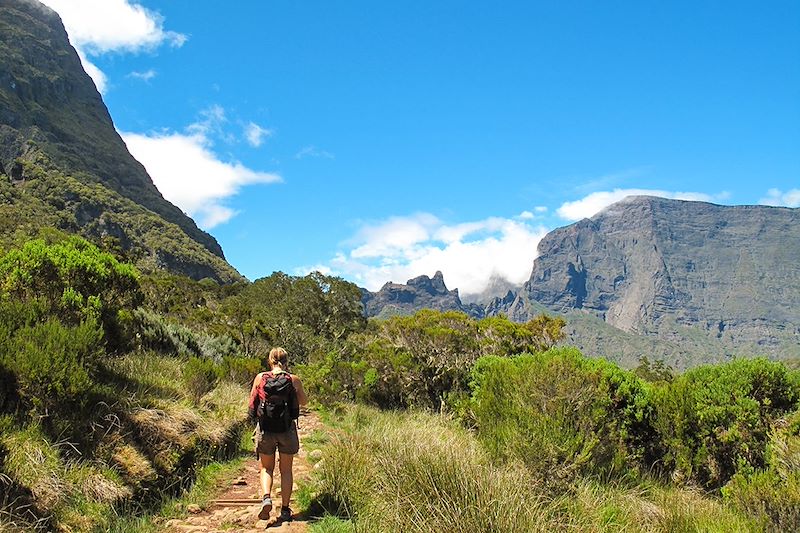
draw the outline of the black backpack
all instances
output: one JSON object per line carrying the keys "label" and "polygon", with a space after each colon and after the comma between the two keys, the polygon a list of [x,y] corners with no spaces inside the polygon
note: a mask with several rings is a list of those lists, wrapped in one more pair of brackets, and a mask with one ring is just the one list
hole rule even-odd
{"label": "black backpack", "polygon": [[299,408],[294,387],[290,374],[284,372],[276,373],[269,372],[264,375],[261,389],[259,395],[260,399],[257,414],[260,428],[262,432],[271,433],[283,433],[290,429],[292,420],[299,418]]}

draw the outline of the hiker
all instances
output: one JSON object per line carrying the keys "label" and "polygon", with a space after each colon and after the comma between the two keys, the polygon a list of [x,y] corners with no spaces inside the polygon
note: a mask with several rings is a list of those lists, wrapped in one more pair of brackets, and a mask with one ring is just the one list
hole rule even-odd
{"label": "hiker", "polygon": [[296,420],[299,416],[299,406],[307,404],[307,397],[299,377],[288,372],[288,353],[282,348],[276,347],[271,350],[268,359],[270,370],[258,374],[254,380],[250,396],[249,411],[250,416],[258,421],[255,430],[255,445],[260,467],[260,477],[262,493],[262,503],[258,518],[263,521],[269,518],[272,507],[271,494],[276,448],[279,454],[279,468],[282,486],[280,522],[292,520],[292,512],[289,506],[293,487],[292,465],[294,456],[299,450],[299,441]]}

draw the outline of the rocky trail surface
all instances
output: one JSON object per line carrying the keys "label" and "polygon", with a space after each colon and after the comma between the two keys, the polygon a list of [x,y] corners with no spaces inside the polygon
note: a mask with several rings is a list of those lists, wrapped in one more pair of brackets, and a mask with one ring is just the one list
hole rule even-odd
{"label": "rocky trail surface", "polygon": [[294,460],[294,488],[290,506],[293,510],[293,521],[282,523],[276,518],[280,512],[282,488],[280,473],[276,463],[272,497],[274,506],[269,520],[258,520],[258,515],[260,508],[260,487],[258,463],[255,458],[247,461],[240,474],[220,487],[217,496],[205,508],[189,507],[190,515],[186,518],[169,520],[165,525],[165,532],[186,533],[252,533],[265,531],[298,533],[308,531],[310,518],[297,512],[299,507],[295,499],[298,482],[308,478],[313,468],[308,456],[308,451],[303,445],[304,438],[323,426],[317,413],[310,411],[302,414],[299,420],[299,432],[301,448]]}

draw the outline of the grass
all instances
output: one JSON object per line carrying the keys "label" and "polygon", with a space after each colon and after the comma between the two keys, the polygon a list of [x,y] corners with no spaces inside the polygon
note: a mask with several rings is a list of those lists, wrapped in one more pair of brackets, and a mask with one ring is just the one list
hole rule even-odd
{"label": "grass", "polygon": [[351,521],[332,516],[327,516],[312,524],[309,529],[310,533],[356,533],[356,529]]}
{"label": "grass", "polygon": [[354,406],[337,422],[341,433],[324,448],[325,459],[313,484],[307,489],[313,505],[321,506],[328,514],[312,531],[347,531],[462,532],[613,531],[617,532],[762,531],[758,524],[735,512],[718,500],[700,492],[659,484],[654,481],[602,482],[581,477],[567,491],[555,494],[549,491],[546,483],[517,463],[499,464],[482,449],[472,435],[447,417],[420,413],[387,413]]}
{"label": "grass", "polygon": [[99,463],[65,460],[61,457],[58,443],[52,444],[35,423],[21,428],[7,427],[0,437],[0,446],[7,451],[2,469],[9,486],[19,487],[21,495],[29,492],[38,510],[37,514],[25,513],[24,507],[28,503],[22,498],[8,502],[2,502],[6,520],[10,523],[20,522],[26,529],[49,528],[53,523],[70,524],[76,530],[87,530],[96,525],[106,525],[111,518],[113,506],[132,496],[132,490],[125,485],[116,471]]}
{"label": "grass", "polygon": [[[0,418],[0,530],[47,531],[161,531],[149,516],[157,514],[176,515],[189,503],[204,504],[220,476],[240,467],[242,459],[229,462],[231,458],[242,457],[251,447],[245,421],[247,392],[243,386],[224,381],[194,404],[181,379],[181,360],[151,353],[136,353],[113,359],[104,383],[104,397],[114,397],[116,402],[104,402],[95,409],[87,411],[95,447],[80,453],[73,443],[58,440],[39,425],[38,421],[23,423],[10,416]],[[187,490],[181,499],[171,499]]]}

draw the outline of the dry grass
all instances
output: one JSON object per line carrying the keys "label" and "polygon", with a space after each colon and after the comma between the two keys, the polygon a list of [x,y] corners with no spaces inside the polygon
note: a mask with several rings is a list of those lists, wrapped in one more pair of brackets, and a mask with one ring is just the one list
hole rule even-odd
{"label": "dry grass", "polygon": [[113,462],[120,470],[123,474],[127,482],[135,486],[156,480],[157,474],[150,460],[146,457],[130,443],[119,445],[112,457]]}

